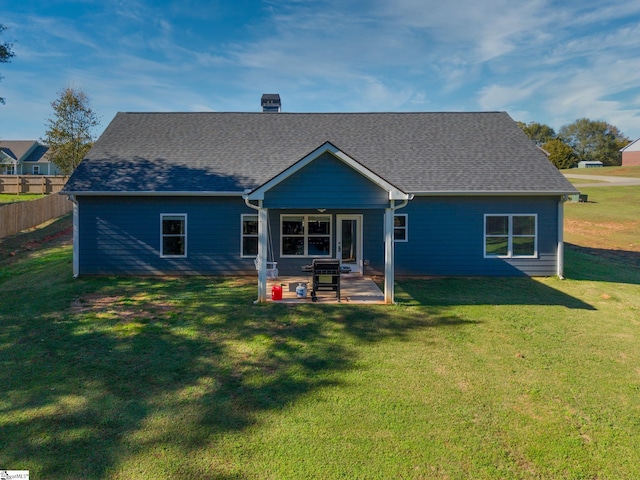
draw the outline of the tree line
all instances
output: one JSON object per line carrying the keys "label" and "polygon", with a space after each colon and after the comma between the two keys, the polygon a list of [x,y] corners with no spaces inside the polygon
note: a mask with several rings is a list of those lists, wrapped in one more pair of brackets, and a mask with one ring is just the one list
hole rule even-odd
{"label": "tree line", "polygon": [[[100,120],[91,108],[87,95],[81,90],[68,87],[57,93],[59,97],[51,103],[55,114],[46,121],[47,130],[41,141],[49,147],[48,154],[50,160],[60,168],[63,174],[70,175],[82,160],[92,146],[94,139],[93,129],[100,124]],[[0,63],[9,63],[15,55],[12,49],[13,43],[5,41],[0,43]],[[8,28],[0,24],[0,35]],[[0,97],[0,103],[5,104],[4,98]]]}
{"label": "tree line", "polygon": [[518,125],[534,143],[548,153],[549,159],[558,169],[574,168],[581,161],[600,161],[606,166],[616,166],[621,165],[621,154],[620,150],[630,143],[629,139],[615,126],[603,121],[596,121],[585,118],[581,118],[570,124],[562,127],[557,133],[550,126],[536,122],[525,123],[518,120]]}
{"label": "tree line", "polygon": [[[536,122],[525,123],[520,121],[516,123],[534,143],[548,153],[549,159],[558,169],[574,168],[581,161],[599,161],[608,166],[621,165],[621,149],[631,142],[616,126],[603,121],[595,121],[584,117],[570,124],[562,127],[557,133],[550,126]],[[52,102],[54,116],[46,120],[47,129],[42,142],[49,146],[49,158],[66,174],[72,173],[91,147],[94,139],[93,129],[101,123],[91,108],[88,97],[80,90],[68,87],[59,92],[59,98]],[[3,41],[0,45],[0,63],[8,63],[15,55],[12,49],[13,43]],[[0,23],[0,35],[7,29]],[[0,97],[0,103],[4,103],[4,98]]]}

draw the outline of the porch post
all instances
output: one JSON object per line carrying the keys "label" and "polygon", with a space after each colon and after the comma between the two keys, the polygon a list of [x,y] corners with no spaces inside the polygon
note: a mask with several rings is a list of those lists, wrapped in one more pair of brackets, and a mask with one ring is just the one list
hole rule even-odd
{"label": "porch post", "polygon": [[259,201],[258,220],[258,302],[261,303],[266,302],[267,296],[267,265],[268,243],[268,230],[267,226],[268,218],[268,209],[262,207],[262,200]]}
{"label": "porch post", "polygon": [[560,279],[564,279],[564,204],[567,199],[567,196],[562,196],[558,203],[558,224],[557,231],[558,229],[557,237],[558,235],[557,256],[557,275]]}
{"label": "porch post", "polygon": [[[385,258],[384,287],[384,296],[386,305],[394,303],[394,219],[394,208],[387,208],[386,207],[384,217]],[[395,202],[391,201],[393,207]]]}
{"label": "porch post", "polygon": [[67,198],[73,203],[72,217],[73,221],[72,240],[73,246],[72,267],[73,279],[78,278],[79,274],[79,243],[80,239],[79,232],[79,206],[76,197],[72,195]]}

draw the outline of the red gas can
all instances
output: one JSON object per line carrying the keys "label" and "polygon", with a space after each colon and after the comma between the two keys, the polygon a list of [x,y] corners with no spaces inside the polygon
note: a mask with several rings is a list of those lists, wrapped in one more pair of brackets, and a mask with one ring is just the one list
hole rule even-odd
{"label": "red gas can", "polygon": [[272,288],[272,300],[282,300],[282,286],[280,285],[274,285]]}

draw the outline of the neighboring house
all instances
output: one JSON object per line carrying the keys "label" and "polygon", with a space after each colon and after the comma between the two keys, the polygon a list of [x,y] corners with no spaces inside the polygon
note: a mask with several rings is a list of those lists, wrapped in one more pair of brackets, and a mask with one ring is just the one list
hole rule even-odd
{"label": "neighboring house", "polygon": [[61,175],[60,169],[49,160],[47,153],[48,147],[34,140],[0,140],[0,174],[5,175]]}
{"label": "neighboring house", "polygon": [[620,150],[622,153],[622,166],[640,166],[640,138]]}
{"label": "neighboring house", "polygon": [[266,300],[266,261],[276,261],[281,275],[301,275],[301,267],[316,258],[339,258],[355,272],[385,274],[385,301],[393,302],[393,275],[536,276],[563,275],[563,205],[568,195],[579,193],[505,112],[472,113],[118,113],[62,190],[74,203],[74,274],[201,275],[256,274],[254,262],[258,254],[258,300]]}

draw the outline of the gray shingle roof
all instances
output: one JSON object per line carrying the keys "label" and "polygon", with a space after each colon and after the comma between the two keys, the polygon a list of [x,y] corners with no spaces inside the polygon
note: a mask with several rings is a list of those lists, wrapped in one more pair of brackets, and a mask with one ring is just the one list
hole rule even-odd
{"label": "gray shingle roof", "polygon": [[505,112],[480,113],[118,113],[70,179],[64,192],[132,192],[149,191],[172,192],[238,192],[260,186],[324,143],[329,142],[389,182],[408,193],[524,193],[528,192],[571,193],[576,191]]}
{"label": "gray shingle roof", "polygon": [[[2,140],[0,143],[0,150],[1,150],[15,160],[28,161],[35,162],[48,159],[46,155],[48,147],[41,144],[35,140]],[[29,152],[28,156],[24,156]]]}

